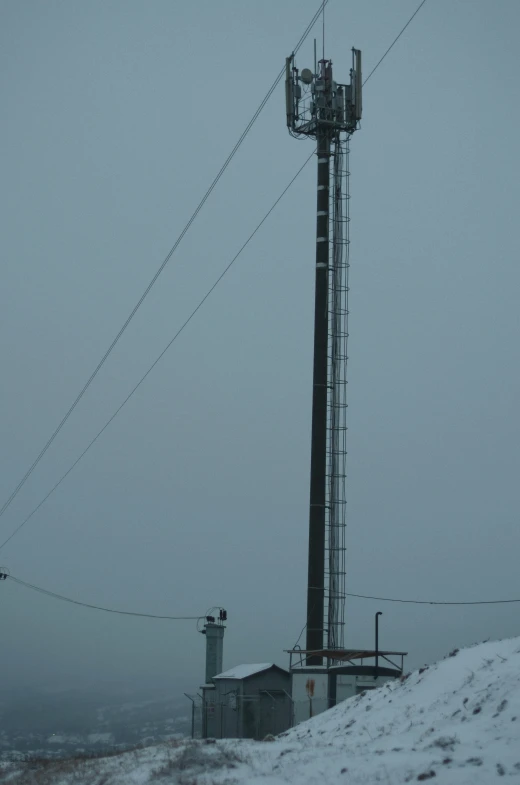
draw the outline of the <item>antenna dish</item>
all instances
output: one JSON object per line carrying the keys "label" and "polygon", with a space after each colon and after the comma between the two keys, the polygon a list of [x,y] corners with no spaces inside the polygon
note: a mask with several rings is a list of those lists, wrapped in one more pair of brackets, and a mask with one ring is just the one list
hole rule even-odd
{"label": "antenna dish", "polygon": [[306,68],[304,68],[301,72],[300,78],[303,83],[306,84],[311,84],[313,80],[313,75],[310,69]]}

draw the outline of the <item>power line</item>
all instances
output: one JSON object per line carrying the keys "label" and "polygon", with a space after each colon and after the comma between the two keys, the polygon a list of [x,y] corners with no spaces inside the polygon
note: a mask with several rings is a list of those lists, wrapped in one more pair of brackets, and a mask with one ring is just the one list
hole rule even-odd
{"label": "power line", "polygon": [[[96,367],[57,427],[23,477],[0,509],[0,517],[4,514],[54,441],[99,372],[108,358],[144,301],[203,207],[224,173],[285,73],[285,65],[274,81],[229,155],[167,255]],[[323,0],[294,49],[295,53],[299,50],[329,0]]]}
{"label": "power line", "polygon": [[[175,616],[127,611],[100,606],[76,600],[29,583],[4,572],[0,572],[0,579],[8,579],[24,587],[49,597],[55,599],[79,606],[108,613],[134,617],[181,621],[181,620],[198,621],[206,615],[192,616]],[[519,603],[520,599],[474,601],[464,602],[426,601],[390,598],[347,593],[349,597],[389,602],[418,604],[422,605],[457,606],[501,604]],[[307,625],[305,624],[299,637],[298,642]]]}
{"label": "power line", "polygon": [[110,613],[128,616],[149,618],[167,620],[198,620],[204,617],[198,616],[177,616],[161,615],[146,613],[142,613],[118,610],[95,605],[79,601],[50,591],[24,581],[6,573],[1,573],[2,577],[4,576],[14,582],[27,588],[52,598],[56,599],[76,605],[105,612]]}
{"label": "power line", "polygon": [[116,417],[170,348],[231,268],[253,238],[274,210],[314,155],[314,149],[285,188],[229,263],[189,316],[124,400],[79,456],[48,493],[23,521],[13,531],[0,545],[0,550],[13,538],[41,507],[74,469]]}
{"label": "power line", "polygon": [[[379,597],[350,593],[346,592],[346,596],[350,597],[370,600],[374,600],[382,602],[401,603],[422,605],[443,606],[475,606],[488,605],[505,604],[520,603],[520,599],[493,600],[473,601],[434,601]],[[307,621],[301,631],[297,641],[293,648],[296,649],[301,638],[307,626]]]}
{"label": "power line", "polygon": [[482,605],[507,604],[516,603],[520,603],[520,599],[491,600],[473,601],[445,601],[423,600],[406,599],[383,597],[379,597],[346,592],[346,596],[356,598],[386,602],[414,604],[424,605],[447,606],[459,606]]}
{"label": "power line", "polygon": [[[274,209],[314,154],[313,151],[253,232],[246,241],[237,254],[178,331],[118,408],[71,466],[31,512],[0,545],[0,550],[9,542],[41,507],[74,469],[126,404],[200,308]],[[283,68],[264,99],[237,145],[217,176],[209,190],[190,220],[192,222],[218,180],[255,120],[277,85],[285,72]],[[425,3],[423,0],[401,31],[372,70],[363,84],[371,77]],[[36,461],[0,511],[1,517],[41,458],[50,445],[50,440]],[[295,54],[302,45],[326,4],[329,0],[324,0],[303,34],[294,51]],[[152,281],[150,289],[180,241],[182,234],[157,274]],[[79,400],[79,397],[51,439],[53,440]],[[92,376],[87,385],[88,386],[94,377]],[[185,229],[184,233],[188,230],[190,223]],[[80,395],[86,390],[86,386]]]}
{"label": "power line", "polygon": [[493,600],[473,601],[435,601],[419,600],[369,596],[360,594],[346,593],[349,597],[374,600],[385,602],[402,603],[425,605],[446,606],[459,606],[482,605],[508,604],[513,603],[519,603],[520,599]]}
{"label": "power line", "polygon": [[372,70],[363,82],[363,86],[365,85],[386,57],[407,28],[418,13],[425,4],[427,0],[423,0],[420,4],[388,48]]}

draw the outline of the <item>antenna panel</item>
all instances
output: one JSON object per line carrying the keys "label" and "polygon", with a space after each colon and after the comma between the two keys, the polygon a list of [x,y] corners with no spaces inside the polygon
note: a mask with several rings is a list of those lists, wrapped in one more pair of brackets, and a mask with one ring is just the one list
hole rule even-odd
{"label": "antenna panel", "polygon": [[354,84],[354,116],[356,121],[361,120],[362,114],[362,79],[361,56],[361,51],[355,49],[353,50],[354,58],[354,72],[353,76]]}

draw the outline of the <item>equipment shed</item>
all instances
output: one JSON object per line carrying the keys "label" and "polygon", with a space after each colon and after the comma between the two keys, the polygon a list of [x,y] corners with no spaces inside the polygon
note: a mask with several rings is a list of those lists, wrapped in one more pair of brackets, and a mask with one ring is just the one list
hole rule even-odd
{"label": "equipment shed", "polygon": [[241,665],[213,677],[214,690],[204,689],[203,724],[203,737],[211,735],[217,738],[248,738],[260,740],[270,734],[276,735],[288,729],[292,723],[292,701],[290,696],[291,678],[289,671],[271,663]]}

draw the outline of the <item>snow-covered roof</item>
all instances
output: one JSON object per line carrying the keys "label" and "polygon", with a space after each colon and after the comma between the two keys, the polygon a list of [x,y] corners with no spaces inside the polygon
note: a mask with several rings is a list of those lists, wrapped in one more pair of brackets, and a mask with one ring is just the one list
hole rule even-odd
{"label": "snow-covered roof", "polygon": [[215,676],[214,679],[234,679],[241,680],[270,669],[274,667],[278,668],[283,671],[284,670],[272,663],[263,663],[259,664],[243,664]]}

